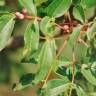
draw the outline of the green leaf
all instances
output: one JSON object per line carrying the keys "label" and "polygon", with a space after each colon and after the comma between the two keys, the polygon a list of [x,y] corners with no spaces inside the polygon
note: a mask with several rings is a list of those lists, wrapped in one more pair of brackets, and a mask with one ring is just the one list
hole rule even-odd
{"label": "green leaf", "polygon": [[50,41],[48,41],[50,40],[46,41],[42,47],[41,51],[38,58],[38,62],[40,66],[40,68],[36,75],[34,83],[35,81],[36,85],[39,81],[44,80],[44,78],[47,74],[50,67],[51,67],[52,61],[56,54],[56,50],[55,41],[54,40]]}
{"label": "green leaf", "polygon": [[39,6],[43,3],[49,0],[35,0],[36,7],[37,6]]}
{"label": "green leaf", "polygon": [[64,62],[67,61],[71,62],[72,60],[72,54],[73,48],[77,41],[79,35],[82,29],[82,27],[80,26],[76,27],[78,28],[74,28],[72,34],[70,36],[66,46],[65,46],[64,50],[61,54],[59,58],[61,62],[62,61]]}
{"label": "green leaf", "polygon": [[56,73],[61,77],[62,76],[63,77],[67,75],[66,72],[67,71],[66,67],[62,66],[61,66],[57,69]]}
{"label": "green leaf", "polygon": [[[87,21],[91,18],[92,18],[92,17],[94,14],[95,10],[95,6],[92,6],[92,8],[85,8],[83,7],[85,12],[85,16]],[[83,5],[82,4],[82,6],[83,6]],[[89,15],[89,13],[90,13],[90,14]],[[95,18],[94,17],[94,19],[95,19]],[[90,24],[90,23],[89,22],[89,24]]]}
{"label": "green leaf", "polygon": [[79,86],[76,86],[75,88],[78,96],[87,96],[83,89]]}
{"label": "green leaf", "polygon": [[60,60],[60,61],[64,62],[68,61],[71,62],[72,60],[72,50],[73,46],[70,46],[70,43],[67,43],[67,44],[64,49],[64,50],[61,54],[59,58]]}
{"label": "green leaf", "polygon": [[85,7],[85,8],[89,8],[95,6],[96,4],[96,0],[81,0],[81,5]]}
{"label": "green leaf", "polygon": [[72,63],[72,62],[65,60],[63,61],[59,61],[59,66],[64,66],[73,64]]}
{"label": "green leaf", "polygon": [[45,36],[52,36],[54,33],[55,31],[54,20],[55,22],[54,18],[52,18],[45,16],[47,17],[44,17],[40,23],[40,28],[42,32]]}
{"label": "green leaf", "polygon": [[86,79],[87,80],[91,83],[91,84],[96,85],[96,79],[94,75],[92,73],[90,69],[81,69],[81,72]]}
{"label": "green leaf", "polygon": [[73,31],[70,37],[69,38],[68,43],[73,47],[76,42],[77,42],[78,36],[79,36],[82,29],[82,27],[80,26],[78,27],[73,29]]}
{"label": "green leaf", "polygon": [[62,85],[58,87],[51,90],[50,91],[49,95],[50,93],[50,96],[57,96],[61,93],[67,91],[68,88],[69,90],[70,84],[65,84],[63,85]]}
{"label": "green leaf", "polygon": [[29,53],[36,51],[38,49],[39,41],[39,28],[38,21],[36,20],[33,21],[28,24],[30,25],[28,25],[24,35],[25,47],[26,51],[27,49]]}
{"label": "green leaf", "polygon": [[14,84],[12,89],[15,91],[21,90],[27,87],[32,86],[34,78],[35,78],[35,74],[27,73],[29,74],[23,75],[20,79],[19,84]]}
{"label": "green leaf", "polygon": [[21,90],[30,86],[32,86],[32,84],[22,85],[20,82],[19,84],[15,85],[17,84],[14,84],[12,89],[14,90],[12,91],[17,91]]}
{"label": "green leaf", "polygon": [[[87,54],[88,49],[89,48],[84,45],[79,43],[77,43],[75,47],[75,51],[76,59],[81,65],[82,61],[84,63],[85,58]],[[83,49],[83,50],[82,51],[82,49]]]}
{"label": "green leaf", "polygon": [[58,65],[59,63],[57,59],[53,59],[52,64],[51,66],[53,71],[56,72],[57,68],[58,70]]}
{"label": "green leaf", "polygon": [[[96,39],[95,36],[94,36],[94,39],[93,39],[93,45],[94,45],[94,47],[96,49]],[[96,33],[96,32],[95,32]],[[94,35],[95,35],[95,34]]]}
{"label": "green leaf", "polygon": [[46,12],[48,16],[56,17],[60,17],[60,16],[64,15],[64,12],[65,14],[68,10],[71,4],[71,0],[52,0],[54,1],[50,4],[49,5],[46,9]]}
{"label": "green leaf", "polygon": [[35,75],[30,73],[29,74],[23,75],[20,80],[20,83],[23,85],[27,85],[32,83],[32,80],[34,80]]}
{"label": "green leaf", "polygon": [[94,33],[96,33],[96,21],[89,29],[87,33],[87,37],[89,41],[90,40],[94,38]]}
{"label": "green leaf", "polygon": [[83,7],[80,5],[78,5],[74,7],[73,10],[73,16],[78,20],[83,23],[85,22],[85,15]]}
{"label": "green leaf", "polygon": [[32,15],[36,16],[37,14],[36,6],[34,5],[33,0],[27,0],[29,1],[25,0],[19,0],[20,5],[23,7],[27,9],[29,14]]}
{"label": "green leaf", "polygon": [[48,89],[52,89],[62,85],[68,83],[68,80],[64,78],[62,79],[57,79],[49,80],[46,86],[45,85],[45,89],[47,86]]}
{"label": "green leaf", "polygon": [[26,60],[25,58],[21,60],[21,63],[28,64],[38,64],[38,60],[37,62],[35,58],[33,58]]}
{"label": "green leaf", "polygon": [[13,30],[15,22],[14,20],[15,16],[13,15],[4,15],[0,17],[0,50],[1,50],[7,45],[8,41],[9,40]]}
{"label": "green leaf", "polygon": [[71,86],[70,82],[69,84],[67,79],[54,79],[49,81],[48,82],[46,86],[45,85],[45,90],[47,90],[46,94],[49,96],[57,96],[63,92],[67,91],[70,87]]}
{"label": "green leaf", "polygon": [[72,0],[72,3],[75,4],[75,5],[80,4],[81,0]]}

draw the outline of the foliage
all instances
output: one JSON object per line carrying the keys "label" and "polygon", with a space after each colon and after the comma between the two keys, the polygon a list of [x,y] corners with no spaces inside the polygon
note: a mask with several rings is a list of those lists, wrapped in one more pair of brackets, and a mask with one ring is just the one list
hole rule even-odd
{"label": "foliage", "polygon": [[[21,59],[21,63],[29,64],[33,65],[37,65],[35,68],[35,72],[32,71],[22,76],[18,83],[19,84],[14,84],[13,89],[15,91],[20,90],[29,86],[32,86],[43,83],[43,86],[40,86],[40,88],[37,93],[41,96],[95,96],[96,86],[96,24],[95,15],[91,16],[90,15],[88,20],[87,16],[88,10],[92,8],[96,9],[96,0],[19,0],[19,6],[22,10],[22,12],[15,12],[17,13],[10,12],[6,13],[2,11],[2,13],[0,17],[0,51],[4,50],[8,44],[9,39],[10,40],[14,26],[16,21],[21,21],[28,20],[26,26],[24,34],[23,33],[24,39],[24,45],[23,54]],[[55,73],[53,74],[57,76],[54,78],[50,79],[51,73]],[[92,86],[92,90],[90,90],[90,86]]]}

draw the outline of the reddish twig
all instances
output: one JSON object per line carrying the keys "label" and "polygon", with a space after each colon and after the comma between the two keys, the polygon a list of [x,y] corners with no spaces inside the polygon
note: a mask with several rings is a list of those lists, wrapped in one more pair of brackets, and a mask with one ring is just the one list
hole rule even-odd
{"label": "reddish twig", "polygon": [[[39,21],[43,20],[42,19],[42,18],[34,16],[24,15],[24,19],[28,20],[37,19]],[[65,31],[64,27],[62,25],[55,23],[54,23],[57,27]],[[70,24],[72,22],[68,23],[64,23],[66,26],[66,24]],[[19,18],[18,17],[18,19],[19,19]]]}
{"label": "reddish twig", "polygon": [[30,16],[26,15],[25,18],[25,19],[29,20],[36,19],[39,21],[41,21],[41,18],[40,17]]}

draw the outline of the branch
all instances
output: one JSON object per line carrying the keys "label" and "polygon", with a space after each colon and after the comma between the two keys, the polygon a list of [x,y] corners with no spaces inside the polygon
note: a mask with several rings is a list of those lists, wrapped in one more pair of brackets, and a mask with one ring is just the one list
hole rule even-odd
{"label": "branch", "polygon": [[[74,86],[75,74],[75,66],[76,60],[75,56],[74,47],[73,48],[73,52],[72,56],[73,58],[72,71],[72,83]],[[69,96],[71,96],[72,92],[72,88],[73,90],[72,86],[71,86],[69,94]],[[75,45],[74,44],[74,46],[75,46]]]}
{"label": "branch", "polygon": [[[31,16],[27,15],[26,11],[27,12],[26,8],[25,10],[24,8],[22,13],[18,12],[15,13],[17,19],[24,20],[22,19],[30,20],[35,19],[39,21],[43,20],[42,19],[42,18],[35,16]],[[73,23],[70,21],[69,23],[65,23],[62,25],[55,23],[54,22],[55,26],[56,26],[61,29],[65,31],[63,32],[69,33],[67,32],[68,30],[65,29],[64,26],[65,25],[69,26],[67,25],[74,25],[70,23]],[[71,31],[69,31],[69,32],[70,32]]]}
{"label": "branch", "polygon": [[[64,41],[64,42],[60,48],[56,56],[57,59],[63,51],[67,44],[67,41],[69,37]],[[49,70],[49,71],[46,78],[45,78],[44,82],[43,87],[45,86],[49,78],[52,71],[52,66]]]}

